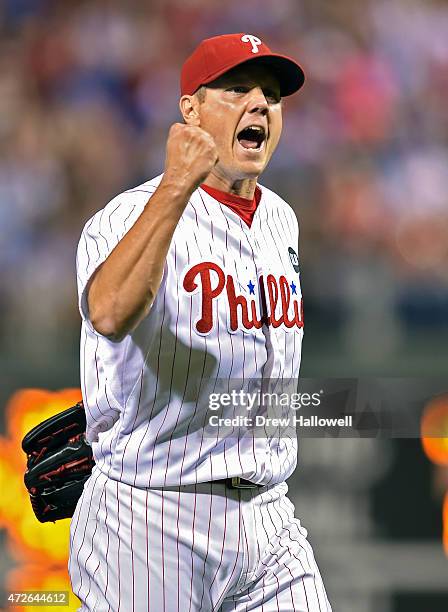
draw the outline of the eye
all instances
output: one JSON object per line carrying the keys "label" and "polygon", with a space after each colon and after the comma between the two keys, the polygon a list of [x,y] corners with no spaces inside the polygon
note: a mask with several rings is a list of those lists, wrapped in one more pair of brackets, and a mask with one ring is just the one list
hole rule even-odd
{"label": "eye", "polygon": [[[263,92],[269,104],[277,104],[281,102],[281,97],[279,92],[278,94],[275,90],[267,89]],[[227,88],[226,91],[233,92],[236,94],[240,94],[244,95],[250,91],[251,87],[247,85],[234,85]]]}
{"label": "eye", "polygon": [[266,90],[265,89],[264,94],[266,98],[269,103],[276,104],[280,102],[281,98],[280,94],[272,90]]}
{"label": "eye", "polygon": [[242,86],[244,85],[236,86],[236,85],[228,88],[227,91],[232,91],[236,93],[247,93],[249,90],[248,86]]}

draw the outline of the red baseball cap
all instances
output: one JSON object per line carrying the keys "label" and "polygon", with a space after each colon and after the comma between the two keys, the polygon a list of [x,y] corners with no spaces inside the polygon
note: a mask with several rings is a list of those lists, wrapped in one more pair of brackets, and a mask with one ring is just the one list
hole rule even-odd
{"label": "red baseball cap", "polygon": [[304,73],[299,64],[289,57],[274,53],[270,49],[261,39],[254,35],[242,33],[237,33],[217,36],[203,40],[185,62],[181,71],[181,95],[192,95],[200,86],[211,82],[231,69],[246,62],[261,62],[271,67],[280,84],[281,97],[293,94],[301,88],[305,79]]}

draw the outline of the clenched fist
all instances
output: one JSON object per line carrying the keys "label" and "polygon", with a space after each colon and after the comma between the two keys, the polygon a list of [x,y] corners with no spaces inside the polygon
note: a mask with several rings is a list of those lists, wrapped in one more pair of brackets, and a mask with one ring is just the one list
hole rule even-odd
{"label": "clenched fist", "polygon": [[218,160],[218,155],[216,145],[212,136],[200,127],[176,123],[171,126],[168,137],[166,149],[165,178],[170,178],[187,186],[190,191],[194,191],[206,178]]}

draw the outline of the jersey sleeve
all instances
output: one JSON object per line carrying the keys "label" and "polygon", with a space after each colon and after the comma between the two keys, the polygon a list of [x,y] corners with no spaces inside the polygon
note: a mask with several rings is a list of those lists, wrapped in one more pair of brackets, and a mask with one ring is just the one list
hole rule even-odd
{"label": "jersey sleeve", "polygon": [[295,248],[298,248],[299,238],[299,222],[296,213],[292,207],[284,200],[275,194],[277,199],[277,203],[279,207],[280,215],[281,213],[286,221],[286,225],[290,233],[290,237]]}
{"label": "jersey sleeve", "polygon": [[106,207],[99,211],[88,221],[84,227],[78,244],[76,262],[78,294],[78,304],[80,313],[83,320],[94,333],[99,334],[93,327],[90,320],[87,297],[89,282],[95,272],[106,259],[118,243],[135,223],[143,211],[146,203],[156,189],[150,191],[138,193],[121,194],[109,202]]}
{"label": "jersey sleeve", "polygon": [[289,207],[290,225],[291,229],[292,227],[293,237],[294,241],[298,249],[299,245],[299,224],[298,219],[293,209]]}

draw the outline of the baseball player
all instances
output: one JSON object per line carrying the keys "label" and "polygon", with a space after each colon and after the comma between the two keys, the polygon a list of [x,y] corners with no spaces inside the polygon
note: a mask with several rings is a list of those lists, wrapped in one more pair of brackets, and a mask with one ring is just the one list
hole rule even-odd
{"label": "baseball player", "polygon": [[182,66],[180,109],[184,123],[175,123],[168,132],[165,173],[117,196],[85,225],[79,244],[77,262],[81,332],[81,382],[87,420],[87,440],[92,446],[96,463],[72,518],[69,568],[73,590],[82,602],[81,610],[174,612],[227,611],[327,612],[331,610],[306,532],[295,517],[285,481],[297,465],[296,436],[256,435],[251,428],[236,436],[234,427],[208,431],[211,382],[236,381],[298,379],[304,321],[297,256],[298,224],[292,209],[277,195],[257,182],[278,144],[282,128],[282,97],[295,93],[304,83],[303,71],[293,59],[272,52],[260,38],[240,32],[204,40]]}

